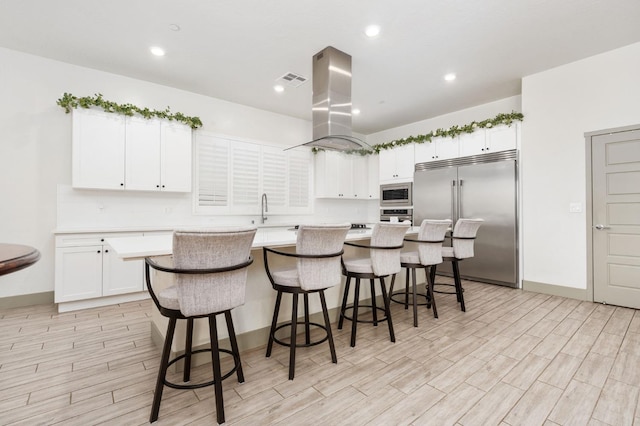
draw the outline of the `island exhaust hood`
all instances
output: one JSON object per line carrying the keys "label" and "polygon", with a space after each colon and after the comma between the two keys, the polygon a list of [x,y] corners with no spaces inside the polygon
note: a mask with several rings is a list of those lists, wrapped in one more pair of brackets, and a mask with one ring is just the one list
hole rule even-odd
{"label": "island exhaust hood", "polygon": [[313,91],[312,104],[313,140],[297,146],[309,146],[327,150],[342,151],[362,151],[373,152],[372,148],[363,141],[352,136],[351,67],[351,56],[330,46],[313,56],[312,87]]}

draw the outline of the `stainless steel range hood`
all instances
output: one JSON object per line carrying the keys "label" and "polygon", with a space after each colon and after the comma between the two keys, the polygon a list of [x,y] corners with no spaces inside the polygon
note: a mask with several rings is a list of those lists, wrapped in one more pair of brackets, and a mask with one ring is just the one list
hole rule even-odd
{"label": "stainless steel range hood", "polygon": [[336,151],[374,151],[371,147],[363,141],[352,136],[351,67],[351,56],[330,46],[317,53],[313,58],[312,85],[313,89],[312,106],[313,140],[298,146],[307,146]]}

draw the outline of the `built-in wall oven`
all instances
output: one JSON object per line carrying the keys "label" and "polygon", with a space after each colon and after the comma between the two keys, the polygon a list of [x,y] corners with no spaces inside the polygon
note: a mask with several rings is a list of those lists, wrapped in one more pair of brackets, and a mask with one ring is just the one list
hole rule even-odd
{"label": "built-in wall oven", "polygon": [[397,221],[401,222],[407,220],[413,223],[413,209],[412,186],[412,182],[403,183],[385,184],[380,186],[380,222],[386,222]]}

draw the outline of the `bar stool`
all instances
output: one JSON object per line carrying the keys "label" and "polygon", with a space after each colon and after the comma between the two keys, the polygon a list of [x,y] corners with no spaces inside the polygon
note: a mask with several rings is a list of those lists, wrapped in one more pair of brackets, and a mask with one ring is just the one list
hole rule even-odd
{"label": "bar stool", "polygon": [[[355,347],[356,341],[357,323],[371,323],[375,326],[382,321],[387,321],[391,342],[395,342],[395,338],[390,309],[384,278],[392,275],[392,287],[396,274],[401,270],[400,257],[400,252],[403,246],[403,238],[411,225],[407,223],[379,223],[374,226],[369,245],[358,244],[345,241],[345,245],[369,249],[369,257],[342,260],[343,273],[347,278],[339,318],[338,329],[342,329],[344,319],[352,321],[351,340],[351,347]],[[371,291],[371,305],[359,305],[360,279],[369,279]],[[385,308],[377,308],[374,281],[379,278]],[[358,319],[358,312],[361,307],[371,308],[373,320]],[[352,277],[356,279],[353,304],[347,308],[347,301]],[[377,313],[378,309],[384,312],[384,317],[378,318]],[[347,310],[354,311],[351,317],[346,315]]]}
{"label": "bar stool", "polygon": [[[151,423],[157,420],[164,386],[180,389],[195,389],[214,385],[217,422],[220,424],[225,422],[222,381],[235,373],[239,382],[244,382],[240,356],[230,309],[244,304],[247,273],[247,268],[253,261],[250,255],[250,251],[256,231],[256,227],[228,227],[196,231],[175,231],[173,235],[173,267],[166,267],[149,258],[146,259],[145,271],[147,286],[152,299],[161,314],[169,319],[154,396],[150,418]],[[211,352],[213,375],[213,380],[204,383],[192,384],[179,384],[170,382],[166,379],[167,367],[184,358],[183,382],[190,382],[191,355],[201,352]],[[195,318],[208,318],[211,348],[192,351],[192,337]],[[169,361],[172,342],[178,318],[187,320],[187,330],[184,354]],[[175,275],[175,284],[156,293],[151,282],[150,268]],[[231,350],[219,348],[216,316],[224,313],[229,335]],[[232,355],[234,359],[234,368],[222,375],[220,363],[220,351]]]}
{"label": "bar stool", "polygon": [[[442,245],[445,235],[451,224],[451,220],[432,220],[424,219],[421,224],[417,239],[405,237],[404,241],[414,242],[419,243],[418,247],[418,251],[404,252],[401,253],[401,266],[406,269],[406,283],[404,292],[393,293],[393,283],[390,290],[390,296],[392,301],[404,304],[406,310],[408,309],[409,289],[409,274],[411,271],[412,281],[413,326],[418,327],[418,316],[417,305],[421,306],[425,305],[433,310],[434,318],[438,318],[436,303],[433,294],[433,281],[429,272],[429,267],[442,263]],[[417,290],[416,269],[424,267],[425,273],[426,295],[421,294],[417,294]],[[418,296],[425,297],[425,302],[417,303]],[[404,302],[393,298],[400,295],[404,295]]]}
{"label": "bar stool", "polygon": [[[458,262],[468,258],[474,257],[474,242],[477,232],[484,220],[482,219],[458,219],[454,227],[452,235],[452,247],[442,247],[442,253],[443,261],[447,262],[451,262],[453,271],[455,292],[458,304],[460,302],[461,311],[466,312],[463,292],[464,292],[461,282]],[[432,283],[435,279],[436,271],[436,266],[431,266],[431,277]],[[434,283],[438,285],[449,285],[451,284]],[[442,294],[447,292],[438,292]]]}
{"label": "bar stool", "polygon": [[[301,225],[297,232],[296,253],[290,253],[264,247],[263,252],[265,269],[273,288],[277,291],[277,295],[267,348],[266,357],[270,357],[274,342],[290,348],[289,371],[289,380],[293,380],[295,373],[295,353],[297,347],[307,347],[317,345],[328,340],[332,362],[337,364],[337,359],[325,297],[324,290],[341,283],[340,264],[340,257],[343,252],[343,244],[348,231],[351,227],[350,223],[334,225]],[[324,319],[324,325],[311,322],[309,316],[309,303],[308,296],[312,293],[319,293]],[[292,306],[291,321],[278,326],[277,321],[283,293],[292,294]],[[269,265],[269,254],[283,256],[297,259],[295,268],[272,270]],[[300,293],[303,295],[305,312],[303,321],[305,330],[305,343],[297,344],[298,301]],[[310,338],[310,326],[325,330],[325,336],[317,341],[312,342]],[[275,336],[276,332],[284,327],[290,327],[290,343],[284,342]]]}

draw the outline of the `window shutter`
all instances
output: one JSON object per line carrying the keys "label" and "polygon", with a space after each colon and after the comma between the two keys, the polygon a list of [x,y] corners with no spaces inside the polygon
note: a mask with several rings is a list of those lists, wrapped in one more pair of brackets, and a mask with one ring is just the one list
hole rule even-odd
{"label": "window shutter", "polygon": [[310,206],[310,165],[312,161],[310,151],[290,151],[288,158],[288,171],[289,183],[288,187],[289,199],[289,207],[305,208]]}
{"label": "window shutter", "polygon": [[260,148],[258,145],[234,142],[232,149],[232,169],[233,173],[232,188],[233,197],[231,202],[235,206],[258,206],[260,194],[259,190],[260,188],[259,170],[260,162]]}
{"label": "window shutter", "polygon": [[228,175],[229,142],[223,139],[213,137],[201,134],[196,135],[197,151],[197,207],[207,207],[228,206],[229,201],[228,192]]}
{"label": "window shutter", "polygon": [[287,156],[285,152],[279,148],[263,147],[262,155],[263,165],[262,177],[263,181],[263,192],[268,195],[268,199],[269,207],[286,207],[287,161]]}

